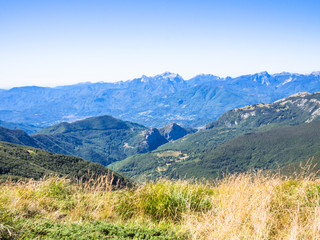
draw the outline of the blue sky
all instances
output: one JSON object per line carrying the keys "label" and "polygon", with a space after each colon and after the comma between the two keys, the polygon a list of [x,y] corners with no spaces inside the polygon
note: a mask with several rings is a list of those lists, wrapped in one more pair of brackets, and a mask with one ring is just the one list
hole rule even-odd
{"label": "blue sky", "polygon": [[306,73],[320,70],[320,1],[310,0],[254,0],[224,0],[219,1],[191,0],[152,1],[102,0],[79,1],[67,0],[38,1],[32,0],[0,0],[0,88],[30,85],[49,86],[64,85],[87,81],[104,81],[111,82],[136,78],[144,74],[151,76],[167,71],[178,73],[186,79],[201,73],[208,73],[220,76],[236,76],[263,71],[274,73],[284,71]]}

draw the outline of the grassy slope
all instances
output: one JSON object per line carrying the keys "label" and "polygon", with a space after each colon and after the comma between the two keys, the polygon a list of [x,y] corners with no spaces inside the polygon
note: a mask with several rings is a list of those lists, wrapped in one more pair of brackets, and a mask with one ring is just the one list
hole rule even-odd
{"label": "grassy slope", "polygon": [[92,177],[96,177],[100,175],[113,175],[115,185],[118,180],[121,185],[131,183],[129,181],[120,175],[111,171],[107,168],[99,164],[87,161],[80,158],[64,155],[58,155],[42,150],[30,147],[17,145],[0,141],[0,178],[5,179],[9,176],[15,179],[26,178],[40,179],[46,175],[50,175],[67,176],[79,178],[84,177],[89,173]]}
{"label": "grassy slope", "polygon": [[110,182],[101,179],[90,186],[71,182],[64,178],[49,178],[44,180],[13,183],[9,182],[0,185],[0,239],[7,239],[182,239],[253,239],[320,239],[319,215],[320,199],[320,183],[319,179],[307,177],[292,179],[283,179],[276,175],[268,175],[257,173],[232,175],[212,183],[193,183],[185,181],[171,181],[163,180],[156,183],[150,182],[133,189],[111,191]]}

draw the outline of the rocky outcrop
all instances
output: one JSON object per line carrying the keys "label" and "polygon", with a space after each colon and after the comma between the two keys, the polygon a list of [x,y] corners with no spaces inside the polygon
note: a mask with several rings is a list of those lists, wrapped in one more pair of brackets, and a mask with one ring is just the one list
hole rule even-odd
{"label": "rocky outcrop", "polygon": [[190,132],[189,131],[175,123],[172,123],[168,125],[159,129],[160,134],[167,140],[169,141],[173,141],[185,136],[186,135]]}
{"label": "rocky outcrop", "polygon": [[161,135],[158,129],[154,128],[151,129],[147,130],[146,129],[144,136],[144,140],[139,144],[138,151],[141,153],[151,151],[168,142],[168,140]]}

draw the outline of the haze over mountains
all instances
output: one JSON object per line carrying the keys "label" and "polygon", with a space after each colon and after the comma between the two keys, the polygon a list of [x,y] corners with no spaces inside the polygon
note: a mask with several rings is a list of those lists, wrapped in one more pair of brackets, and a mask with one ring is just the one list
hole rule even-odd
{"label": "haze over mountains", "polygon": [[320,75],[318,71],[307,75],[291,73],[281,73],[271,75],[265,72],[242,76],[235,78],[220,78],[216,76],[203,74],[186,81],[180,75],[166,72],[166,73],[152,77],[143,76],[132,80],[113,83],[85,83],[74,85],[51,88],[31,86],[14,88],[0,91],[0,117],[2,121],[47,127],[64,121],[68,122],[95,116],[106,115],[142,124],[148,127],[161,127],[173,122],[186,127],[200,127],[215,120],[226,111],[251,104],[262,102],[266,104],[299,92],[315,92],[320,91]]}
{"label": "haze over mountains", "polygon": [[[277,166],[288,172],[293,171],[302,162],[306,162],[310,157],[315,164],[320,158],[319,144],[320,104],[320,93],[307,93],[317,91],[320,86],[320,73],[314,73],[307,75],[285,73],[270,75],[264,72],[257,74],[223,79],[210,75],[200,75],[185,82],[178,74],[166,73],[152,77],[144,77],[130,81],[115,83],[89,83],[53,88],[27,87],[5,90],[0,93],[4,100],[0,104],[4,109],[0,111],[5,121],[0,122],[9,128],[0,127],[0,141],[23,145],[45,150],[57,154],[71,155],[104,165],[120,173],[140,181],[147,179],[160,177],[179,178],[214,178],[224,171],[239,172],[255,169],[274,170]],[[27,160],[25,151],[15,148],[11,151],[9,145],[3,145],[4,151],[1,161],[5,162],[5,152],[16,152],[20,163]],[[137,119],[137,123],[120,119],[110,115],[94,115],[105,111],[109,111],[127,117]],[[91,114],[91,117],[71,122],[59,122],[68,119],[81,118]],[[191,128],[182,127],[181,123],[187,126],[203,126],[197,131]],[[157,128],[143,125],[139,122],[149,122],[149,125],[162,126]],[[51,121],[58,123],[38,130]],[[171,122],[163,127],[163,124],[175,118],[179,124]],[[52,171],[42,169],[40,174]],[[23,131],[15,128],[26,129],[30,135]],[[10,164],[15,160],[10,156]],[[252,105],[245,104],[252,101]],[[235,105],[242,105],[234,109]],[[279,100],[282,95],[286,97]]]}

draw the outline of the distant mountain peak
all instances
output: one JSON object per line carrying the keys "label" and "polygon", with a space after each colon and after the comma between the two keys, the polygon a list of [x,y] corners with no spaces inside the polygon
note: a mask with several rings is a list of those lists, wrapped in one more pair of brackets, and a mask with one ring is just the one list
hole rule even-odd
{"label": "distant mountain peak", "polygon": [[149,77],[145,75],[142,75],[141,80],[141,82],[148,82],[149,81]]}
{"label": "distant mountain peak", "polygon": [[315,71],[311,73],[311,75],[318,76],[320,76],[320,71]]}
{"label": "distant mountain peak", "polygon": [[291,75],[291,73],[283,71],[283,72],[280,73],[276,73],[271,75],[272,77],[279,76],[287,75]]}
{"label": "distant mountain peak", "polygon": [[270,76],[270,75],[267,71],[263,71],[259,73],[256,74],[259,76]]}
{"label": "distant mountain peak", "polygon": [[170,72],[164,72],[164,73],[157,75],[160,76],[172,78],[176,78],[175,77],[179,76],[179,74]]}
{"label": "distant mountain peak", "polygon": [[109,114],[122,119],[141,123],[150,127],[157,127],[165,125],[173,121],[177,121],[184,126],[198,127],[216,119],[228,110],[259,102],[270,103],[281,98],[286,97],[298,92],[313,92],[320,91],[320,72],[315,72],[311,74],[281,73],[270,75],[265,71],[258,73],[234,77],[221,78],[208,74],[201,74],[185,81],[178,73],[166,72],[152,76],[145,75],[126,81],[114,83],[96,83],[84,85],[73,85],[56,88],[17,88],[10,90],[0,90],[1,99],[0,106],[0,119],[7,122],[20,122],[45,127],[65,121],[73,120],[85,117]]}
{"label": "distant mountain peak", "polygon": [[188,131],[177,124],[175,123],[171,123],[159,129],[160,134],[164,137],[169,141],[175,140],[180,138],[188,134]]}
{"label": "distant mountain peak", "polygon": [[144,128],[146,128],[141,125],[140,125],[133,123],[123,121],[115,118],[109,115],[104,115],[96,117],[92,117],[76,121],[71,123],[63,122],[53,126],[40,130],[38,133],[45,134],[52,134],[72,132],[80,131],[93,130],[111,130],[128,129],[131,127]]}
{"label": "distant mountain peak", "polygon": [[268,72],[266,71],[262,71],[264,72],[257,73],[253,75],[252,74],[252,79],[254,82],[258,82],[262,84],[263,86],[264,84],[268,86],[271,84],[269,80],[270,76]]}
{"label": "distant mountain peak", "polygon": [[167,72],[163,72],[165,73],[155,76],[158,77],[162,78],[167,79],[173,82],[181,82],[185,80],[178,74],[176,73]]}
{"label": "distant mountain peak", "polygon": [[164,73],[156,75],[157,76],[150,76],[142,75],[141,80],[141,82],[146,83],[152,82],[155,81],[168,80],[172,82],[181,82],[185,80],[179,75],[180,74],[168,72],[164,72]]}

